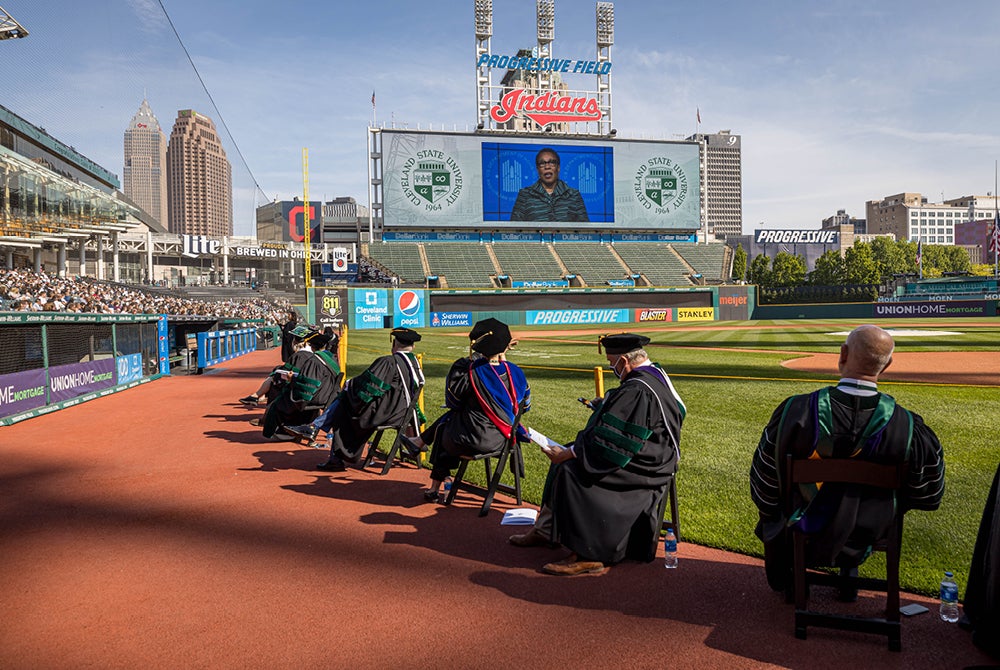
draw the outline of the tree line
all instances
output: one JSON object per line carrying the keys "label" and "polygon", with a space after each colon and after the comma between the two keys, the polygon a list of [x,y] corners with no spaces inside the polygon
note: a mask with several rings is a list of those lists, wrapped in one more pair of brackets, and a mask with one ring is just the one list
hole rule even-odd
{"label": "tree line", "polygon": [[[780,301],[787,302],[868,301],[878,297],[878,288],[895,277],[911,275],[915,278],[921,272],[917,260],[918,242],[877,237],[869,242],[857,242],[841,255],[837,250],[829,250],[816,259],[814,269],[809,272],[804,257],[781,251],[773,260],[760,253],[748,265],[748,255],[741,245],[735,248],[732,274],[733,280],[759,285],[762,302]],[[925,245],[921,249],[924,278],[935,278],[954,273],[988,276],[993,274],[993,265],[972,265],[966,250],[957,246]]]}

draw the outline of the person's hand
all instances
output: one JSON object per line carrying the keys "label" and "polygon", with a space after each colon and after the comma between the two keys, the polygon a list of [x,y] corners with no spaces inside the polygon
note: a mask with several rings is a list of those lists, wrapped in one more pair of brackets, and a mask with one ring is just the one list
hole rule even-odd
{"label": "person's hand", "polygon": [[543,452],[553,464],[559,464],[574,458],[574,452],[569,448],[558,448],[542,447]]}

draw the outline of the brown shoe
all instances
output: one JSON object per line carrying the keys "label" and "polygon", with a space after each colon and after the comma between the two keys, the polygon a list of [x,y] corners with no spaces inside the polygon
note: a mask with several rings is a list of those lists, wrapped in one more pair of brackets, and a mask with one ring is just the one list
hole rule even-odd
{"label": "brown shoe", "polygon": [[583,574],[599,573],[605,571],[605,565],[600,562],[579,560],[574,554],[569,557],[561,561],[546,564],[541,568],[542,572],[552,575],[563,576],[574,576]]}
{"label": "brown shoe", "polygon": [[529,547],[544,546],[550,548],[554,548],[559,545],[553,542],[533,527],[530,531],[526,533],[513,535],[508,538],[508,542],[515,546],[524,548]]}

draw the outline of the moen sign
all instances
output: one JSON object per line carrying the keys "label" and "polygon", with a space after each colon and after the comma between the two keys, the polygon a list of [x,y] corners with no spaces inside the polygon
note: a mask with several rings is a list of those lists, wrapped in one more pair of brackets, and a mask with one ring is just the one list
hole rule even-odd
{"label": "moen sign", "polygon": [[839,240],[839,231],[825,230],[756,230],[756,244],[780,243],[827,244],[837,244]]}

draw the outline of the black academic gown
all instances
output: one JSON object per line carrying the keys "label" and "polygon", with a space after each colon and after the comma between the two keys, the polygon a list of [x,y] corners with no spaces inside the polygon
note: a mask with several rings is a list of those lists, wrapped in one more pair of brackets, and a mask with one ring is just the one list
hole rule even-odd
{"label": "black academic gown", "polygon": [[291,331],[298,325],[296,321],[292,321],[290,320],[283,325],[281,331],[281,359],[283,362],[287,362],[294,352],[294,338],[291,334]]}
{"label": "black academic gown", "polygon": [[996,659],[1000,659],[1000,468],[997,469],[986,503],[972,556],[963,608],[972,628],[972,642]]}
{"label": "black academic gown", "polygon": [[[909,462],[908,480],[900,492],[875,491],[867,487],[828,483],[813,497],[814,486],[794,490],[791,506],[811,537],[806,558],[808,566],[855,567],[866,559],[873,543],[885,536],[898,509],[936,510],[944,492],[944,463],[941,444],[920,416],[892,402],[888,395],[856,396],[835,388],[787,398],[777,408],[762,435],[754,456],[750,474],[751,495],[760,512],[756,533],[765,544],[765,565],[772,588],[780,591],[789,575],[791,550],[788,541],[786,503],[780,496],[779,466],[788,452],[801,459],[815,453],[826,458],[854,457],[886,464]],[[829,437],[823,437],[818,424],[821,403],[829,406]],[[824,391],[830,401],[821,400]]]}
{"label": "black academic gown", "polygon": [[360,375],[352,379],[342,393],[340,400],[331,414],[329,422],[333,434],[331,454],[349,461],[356,461],[360,456],[365,444],[379,425],[403,425],[412,400],[423,385],[424,377],[415,356],[411,353],[398,352],[377,359]]}
{"label": "black academic gown", "polygon": [[290,370],[293,374],[292,378],[282,386],[275,400],[268,404],[262,423],[262,432],[265,437],[271,438],[280,425],[300,425],[312,421],[339,393],[337,378],[340,372],[339,366],[330,352],[315,353],[307,349],[301,349],[293,354],[281,369]]}
{"label": "black academic gown", "polygon": [[664,373],[652,371],[648,365],[629,372],[618,388],[609,391],[597,406],[587,426],[579,432],[574,443],[576,457],[550,468],[546,499],[553,513],[553,538],[575,552],[583,559],[613,564],[627,558],[647,562],[654,558],[666,501],[666,486],[677,467],[680,430],[686,409]]}
{"label": "black academic gown", "polygon": [[510,404],[523,404],[523,411],[530,409],[530,390],[524,375],[516,365],[509,363],[492,366],[484,359],[461,359],[453,365],[448,377],[449,381],[446,391],[446,401],[450,409],[439,421],[439,426],[433,438],[434,448],[431,458],[433,465],[432,478],[441,481],[459,464],[459,458],[498,451],[508,438],[488,415],[480,399],[481,397],[491,413],[509,427],[509,416],[471,368],[474,364],[478,367],[487,366],[498,375],[498,381],[503,383],[504,392],[513,395],[514,400]]}

